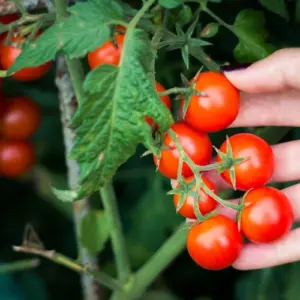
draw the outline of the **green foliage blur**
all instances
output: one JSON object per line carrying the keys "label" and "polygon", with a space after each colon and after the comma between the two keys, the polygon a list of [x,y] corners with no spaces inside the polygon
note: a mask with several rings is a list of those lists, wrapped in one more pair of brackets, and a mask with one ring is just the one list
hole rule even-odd
{"label": "green foliage blur", "polygon": [[[32,83],[21,83],[5,78],[3,86],[6,97],[17,95],[30,96],[41,105],[43,117],[41,128],[34,138],[38,156],[35,168],[23,178],[12,180],[0,177],[0,191],[2,206],[0,213],[0,263],[7,263],[30,257],[12,251],[12,245],[21,245],[25,225],[30,223],[34,228],[47,249],[53,249],[75,259],[77,251],[72,218],[71,205],[58,201],[50,191],[49,181],[56,187],[63,189],[67,187],[66,167],[57,90],[54,83],[55,73],[54,68],[45,78]],[[240,300],[273,299],[298,300],[300,292],[300,264],[296,263],[260,271],[239,272],[232,269],[216,272],[207,271],[196,266],[185,250],[165,271],[155,282],[150,290],[141,300],[210,300],[231,299]],[[135,270],[152,255],[183,219],[175,213],[171,196],[165,195],[169,188],[169,181],[156,172],[151,157],[139,158],[145,148],[139,147],[136,154],[124,165],[118,171],[113,180],[126,237],[129,254]],[[38,268],[17,272],[0,272],[0,300],[78,300],[82,299],[79,275],[49,261],[43,260]],[[269,34],[268,41],[278,48],[300,45],[299,26],[300,17],[294,17],[296,1],[278,1],[229,0],[211,4],[210,9],[229,24],[234,23],[236,15],[243,9],[250,8],[261,11],[266,19],[265,27]],[[200,63],[191,57],[189,72],[186,70],[179,51],[162,52],[158,58],[156,69],[157,80],[167,88],[180,84],[180,72],[189,77],[199,69]],[[214,46],[206,48],[211,56],[218,61],[236,63],[232,52],[238,43],[238,39],[224,28],[219,28],[219,32],[210,39]],[[101,270],[114,275],[114,270],[110,244],[106,242],[105,232],[93,232],[88,240],[80,241],[95,252],[102,250],[98,257]],[[236,129],[212,135],[214,145],[219,146],[225,138],[226,134],[243,130]],[[280,141],[300,140],[300,129],[292,129]],[[86,220],[82,230],[89,231],[89,224],[98,223],[97,215],[92,215]],[[201,15],[200,24],[203,26],[214,21],[206,15]],[[97,194],[92,199],[93,209],[101,210]],[[88,245],[92,239],[103,239],[103,243]],[[287,2],[287,10],[282,10],[281,2]],[[277,185],[281,189],[291,183]]]}

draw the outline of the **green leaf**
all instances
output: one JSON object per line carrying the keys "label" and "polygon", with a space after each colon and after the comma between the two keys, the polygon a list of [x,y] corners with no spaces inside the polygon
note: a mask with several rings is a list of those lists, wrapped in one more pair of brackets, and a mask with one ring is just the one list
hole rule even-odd
{"label": "green leaf", "polygon": [[103,65],[91,71],[86,78],[84,86],[87,95],[74,116],[72,124],[79,127],[76,130],[77,140],[69,156],[84,165],[80,183],[81,187],[79,197],[92,193],[107,183],[115,173],[118,167],[127,161],[135,152],[137,144],[141,143],[153,153],[157,153],[152,136],[152,130],[144,118],[148,116],[157,122],[162,133],[167,130],[173,121],[172,116],[167,108],[161,101],[155,89],[153,63],[155,57],[147,33],[139,29],[127,31],[126,37],[119,66]]}
{"label": "green leaf", "polygon": [[176,8],[177,7],[183,4],[183,0],[159,0],[159,4],[164,7],[168,9]]}
{"label": "green leaf", "polygon": [[91,255],[96,255],[104,249],[105,244],[109,238],[109,228],[108,224],[107,217],[104,211],[98,210],[91,210],[84,216],[80,224],[80,242],[82,246],[88,250]]}
{"label": "green leaf", "polygon": [[265,42],[266,37],[267,38],[268,34],[264,27],[265,21],[263,12],[258,11],[251,9],[247,9],[240,12],[236,18],[233,28],[234,32],[238,36],[239,40],[238,44],[234,50],[234,55],[237,61],[241,63],[250,63],[264,58],[271,54],[275,50],[274,46]]}
{"label": "green leaf", "polygon": [[261,4],[262,5],[274,13],[277,14],[287,20],[289,19],[289,16],[286,5],[286,1],[284,0],[259,0]]}
{"label": "green leaf", "polygon": [[105,0],[101,1],[93,0],[87,2],[80,2],[69,8],[70,17],[57,22],[43,33],[43,34],[32,43],[25,46],[13,65],[9,68],[8,73],[10,74],[25,67],[34,67],[46,62],[55,58],[56,53],[61,50],[71,58],[81,57],[100,46],[109,39],[111,31],[110,24],[117,24],[124,19],[122,7],[112,0]]}

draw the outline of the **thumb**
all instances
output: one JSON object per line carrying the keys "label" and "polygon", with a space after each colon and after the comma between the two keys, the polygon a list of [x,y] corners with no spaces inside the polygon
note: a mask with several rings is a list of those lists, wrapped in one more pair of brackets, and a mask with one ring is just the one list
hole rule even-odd
{"label": "thumb", "polygon": [[223,73],[235,87],[244,92],[251,93],[278,92],[287,88],[292,88],[300,90],[300,78],[299,74],[300,64],[300,48],[291,48],[287,49],[283,49],[276,52],[266,58],[255,63],[246,69],[235,71],[228,71]]}

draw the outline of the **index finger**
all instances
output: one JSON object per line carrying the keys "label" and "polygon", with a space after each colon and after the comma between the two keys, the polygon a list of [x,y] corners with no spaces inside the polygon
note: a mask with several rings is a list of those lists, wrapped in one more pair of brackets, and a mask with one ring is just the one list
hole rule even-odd
{"label": "index finger", "polygon": [[300,90],[300,78],[299,74],[300,62],[300,48],[286,48],[278,51],[266,58],[253,64],[249,67],[245,69],[236,71],[224,72],[225,75],[229,80],[235,86],[240,90],[247,93],[260,93],[281,91],[288,88],[291,88]]}

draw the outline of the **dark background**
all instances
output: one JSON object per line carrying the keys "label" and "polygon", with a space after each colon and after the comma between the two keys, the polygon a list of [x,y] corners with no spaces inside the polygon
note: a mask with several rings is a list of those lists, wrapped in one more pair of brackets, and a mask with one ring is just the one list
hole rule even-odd
{"label": "dark background", "polygon": [[[54,249],[71,257],[76,258],[76,246],[72,221],[71,207],[58,202],[51,193],[48,186],[49,179],[57,187],[66,187],[66,169],[64,159],[64,149],[60,121],[57,91],[53,81],[55,72],[53,69],[44,79],[28,84],[19,83],[10,79],[4,79],[4,90],[7,97],[14,95],[29,95],[41,105],[43,114],[42,126],[34,138],[38,156],[38,162],[34,169],[24,177],[16,180],[0,179],[1,202],[0,217],[0,262],[5,263],[30,257],[12,252],[12,245],[21,245],[25,224],[31,223],[47,249]],[[239,272],[232,269],[216,272],[210,272],[197,267],[184,251],[156,281],[152,287],[160,293],[149,295],[143,299],[172,300],[181,299],[196,300],[235,299],[239,300],[270,299],[278,299],[295,300],[299,299],[300,264],[296,263],[261,271]],[[114,184],[118,199],[132,263],[136,269],[150,257],[183,219],[175,214],[171,197],[164,195],[169,188],[169,183],[159,174],[155,174],[152,159],[148,157],[140,159],[143,148],[139,148],[136,155],[120,168],[114,179]],[[0,274],[0,300],[43,300],[82,299],[78,275],[47,260],[43,260],[39,268],[22,272]],[[300,46],[299,23],[294,22],[293,17],[288,21],[266,10],[256,1],[228,1],[218,4],[212,4],[211,9],[228,23],[233,23],[236,15],[242,8],[255,8],[265,12],[267,29],[270,35],[270,41],[278,47]],[[193,60],[190,74],[185,71],[180,54],[175,52],[161,54],[157,68],[157,79],[167,88],[180,84],[180,73],[184,72],[187,76],[198,70],[201,65]],[[208,49],[213,59],[234,63],[232,50],[238,41],[226,29],[222,29],[212,41],[216,45]],[[99,262],[102,269],[113,274],[111,250],[109,244],[99,256]],[[300,139],[300,129],[292,129],[282,141]],[[223,141],[227,132],[212,135],[216,147]],[[288,1],[290,13],[294,12],[294,1]],[[201,15],[201,23],[206,24],[210,19]],[[95,207],[99,206],[96,195],[92,202]],[[170,290],[164,295],[160,290]]]}

